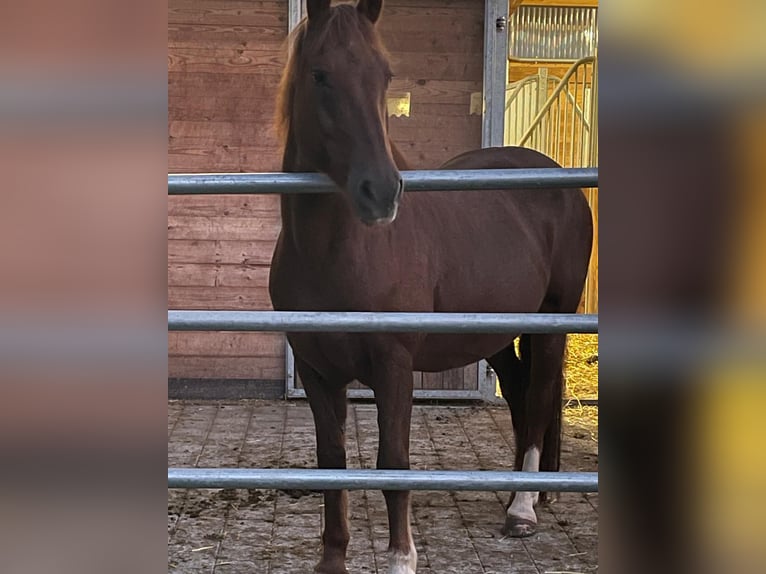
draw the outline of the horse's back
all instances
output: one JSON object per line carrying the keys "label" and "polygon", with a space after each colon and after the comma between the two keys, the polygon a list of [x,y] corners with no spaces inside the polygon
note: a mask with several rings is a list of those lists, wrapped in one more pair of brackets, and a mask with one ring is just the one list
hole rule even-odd
{"label": "horse's back", "polygon": [[562,167],[551,158],[533,149],[515,146],[506,146],[504,147],[493,147],[470,150],[451,158],[439,167],[443,170],[496,169],[543,168]]}

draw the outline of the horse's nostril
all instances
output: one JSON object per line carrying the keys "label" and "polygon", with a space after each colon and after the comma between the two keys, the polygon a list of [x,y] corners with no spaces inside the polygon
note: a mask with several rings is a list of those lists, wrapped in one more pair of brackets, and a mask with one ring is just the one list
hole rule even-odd
{"label": "horse's nostril", "polygon": [[363,197],[369,200],[373,200],[374,198],[371,181],[367,180],[363,180],[360,185],[360,191]]}

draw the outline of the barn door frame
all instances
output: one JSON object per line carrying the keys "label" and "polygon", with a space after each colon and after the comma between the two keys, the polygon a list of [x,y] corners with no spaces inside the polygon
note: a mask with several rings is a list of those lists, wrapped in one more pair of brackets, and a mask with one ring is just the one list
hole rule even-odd
{"label": "barn door frame", "polygon": [[[485,0],[484,47],[483,99],[482,122],[482,147],[490,147],[503,146],[505,138],[505,100],[508,71],[508,46],[509,0]],[[478,377],[477,386],[482,399],[490,403],[502,403],[503,399],[497,396],[497,377],[485,359],[478,362]]]}
{"label": "barn door frame", "polygon": [[[508,0],[485,0],[484,53],[482,128],[482,147],[502,146],[504,141],[504,126],[505,90],[507,78],[508,32]],[[413,394],[416,399],[480,400],[491,403],[502,402],[496,393],[496,379],[487,362],[483,360],[478,363],[476,389],[467,390],[445,389],[414,389]],[[305,390],[296,386],[297,376],[292,348],[285,338],[285,398],[306,398]],[[288,0],[288,33],[292,32],[305,15],[304,0]],[[369,389],[347,389],[348,398],[374,398],[373,392]]]}

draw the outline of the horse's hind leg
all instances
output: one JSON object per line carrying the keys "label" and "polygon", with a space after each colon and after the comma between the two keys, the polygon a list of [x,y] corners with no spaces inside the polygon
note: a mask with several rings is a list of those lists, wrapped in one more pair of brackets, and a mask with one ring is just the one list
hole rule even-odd
{"label": "horse's hind leg", "polygon": [[517,354],[513,344],[486,360],[498,375],[501,392],[511,411],[516,446],[515,453],[515,469],[520,470],[522,466],[524,451],[523,435],[525,427],[526,413],[526,395],[530,380],[529,363],[524,361],[523,357],[529,358],[529,335],[523,335],[520,339],[519,344],[520,358]]}
{"label": "horse's hind leg", "polygon": [[[304,386],[315,421],[318,467],[323,468],[346,469],[345,427],[347,408],[345,385],[331,386],[314,370],[296,356],[295,364]],[[328,574],[348,574],[345,565],[346,552],[349,541],[348,508],[348,498],[347,491],[329,490],[324,492],[324,504],[325,526],[322,535],[323,556],[315,569],[315,573]]]}
{"label": "horse's hind leg", "polygon": [[[520,470],[531,472],[557,469],[560,445],[561,413],[561,401],[563,381],[562,372],[566,335],[530,335],[529,340],[529,355],[522,354],[522,364],[529,362],[529,382],[523,401],[523,418],[519,428],[515,425],[518,449],[517,457],[522,456]],[[512,536],[519,537],[532,535],[536,530],[537,519],[534,508],[539,498],[539,492],[516,492],[507,510],[503,532]]]}

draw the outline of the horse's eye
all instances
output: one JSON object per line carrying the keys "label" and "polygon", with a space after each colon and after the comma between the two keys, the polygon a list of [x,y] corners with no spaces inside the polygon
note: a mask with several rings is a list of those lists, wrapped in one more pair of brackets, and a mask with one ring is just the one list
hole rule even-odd
{"label": "horse's eye", "polygon": [[326,85],[327,78],[325,72],[321,70],[312,70],[312,77],[316,85]]}

